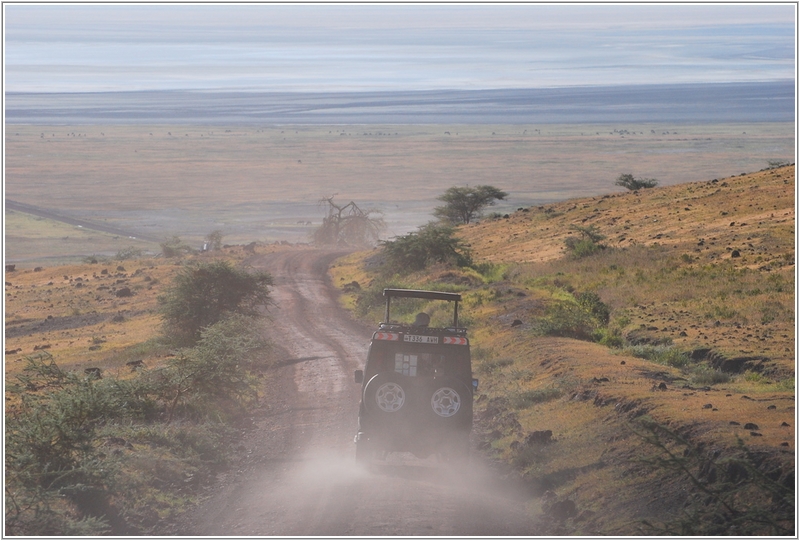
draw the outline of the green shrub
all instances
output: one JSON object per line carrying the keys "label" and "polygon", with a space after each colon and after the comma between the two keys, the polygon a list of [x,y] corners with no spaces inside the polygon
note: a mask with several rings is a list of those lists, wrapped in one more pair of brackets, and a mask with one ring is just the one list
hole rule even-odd
{"label": "green shrub", "polygon": [[249,273],[244,270],[235,268],[230,263],[223,261],[193,264],[180,271],[163,295],[159,297],[160,310],[164,321],[164,335],[179,345],[192,345],[199,339],[203,329],[219,321],[228,315],[234,313],[250,316],[258,316],[258,309],[269,302],[269,287],[272,283],[272,277],[266,272]]}
{"label": "green shrub", "polygon": [[624,347],[625,341],[618,329],[612,330],[604,327],[593,330],[592,339],[595,342],[610,348],[618,349]]}
{"label": "green shrub", "polygon": [[599,341],[605,337],[607,342],[611,341],[613,336],[605,329],[610,317],[610,308],[600,300],[598,295],[592,292],[584,292],[574,296],[575,301],[558,301],[547,308],[545,316],[539,319],[533,326],[535,332],[544,335],[570,337],[585,340]]}
{"label": "green shrub", "polygon": [[584,340],[590,340],[596,327],[595,320],[583,308],[572,302],[558,302],[549,306],[544,317],[540,318],[532,326],[535,333],[548,336],[558,336],[569,337]]}
{"label": "green shrub", "polygon": [[390,241],[383,241],[382,246],[383,252],[386,256],[386,261],[383,266],[385,273],[401,275],[424,269],[430,265],[437,263],[459,266],[468,266],[473,263],[468,249],[459,239],[454,236],[455,230],[452,226],[430,223],[419,228],[418,232],[413,232]]}
{"label": "green shrub", "polygon": [[200,338],[194,347],[182,350],[179,355],[170,359],[167,370],[161,371],[162,397],[169,402],[167,422],[171,420],[177,408],[182,406],[188,414],[191,410],[203,416],[214,411],[209,402],[228,401],[239,408],[258,398],[254,386],[254,379],[248,370],[255,361],[257,356],[267,345],[252,318],[240,315],[232,315],[203,329]]}
{"label": "green shrub", "polygon": [[605,249],[607,247],[599,242],[605,238],[597,229],[594,225],[586,227],[572,224],[569,228],[580,233],[579,237],[570,236],[565,239],[565,244],[571,256],[577,259],[583,258],[594,254]]}
{"label": "green shrub", "polygon": [[651,178],[634,178],[633,174],[626,173],[628,174],[622,174],[616,179],[615,185],[624,187],[632,191],[643,189],[653,188],[658,184],[658,180]]}
{"label": "green shrub", "polygon": [[186,254],[190,254],[196,252],[189,245],[185,243],[177,236],[173,236],[160,244],[163,256],[168,258],[179,257]]}
{"label": "green shrub", "polygon": [[691,359],[688,354],[670,345],[636,345],[634,346],[629,346],[624,349],[625,353],[661,364],[683,369],[691,364]]}
{"label": "green shrub", "polygon": [[692,369],[690,375],[690,382],[695,385],[708,386],[725,383],[728,383],[731,379],[730,375],[724,372],[712,368],[705,364],[701,364]]}

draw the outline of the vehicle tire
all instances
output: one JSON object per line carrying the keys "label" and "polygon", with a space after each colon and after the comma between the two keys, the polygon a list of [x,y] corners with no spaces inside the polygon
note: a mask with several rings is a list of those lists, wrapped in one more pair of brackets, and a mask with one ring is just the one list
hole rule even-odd
{"label": "vehicle tire", "polygon": [[472,420],[472,395],[470,389],[456,378],[434,378],[428,387],[427,398],[429,417],[435,422],[454,427],[471,426]]}
{"label": "vehicle tire", "polygon": [[409,399],[408,392],[409,388],[408,377],[394,372],[381,372],[372,377],[365,387],[362,400],[369,415],[388,419],[393,419],[405,414],[408,409]]}

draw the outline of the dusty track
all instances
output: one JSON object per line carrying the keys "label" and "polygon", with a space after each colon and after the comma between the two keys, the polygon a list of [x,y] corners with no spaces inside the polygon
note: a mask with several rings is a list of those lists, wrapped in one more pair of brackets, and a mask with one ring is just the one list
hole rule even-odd
{"label": "dusty track", "polygon": [[327,265],[341,253],[310,250],[291,250],[256,257],[250,264],[270,271],[275,277],[272,339],[288,353],[277,387],[266,401],[271,405],[254,419],[257,428],[245,446],[248,458],[238,472],[221,481],[211,497],[194,513],[178,535],[229,536],[365,536],[408,535],[489,536],[534,535],[525,507],[526,498],[505,486],[475,458],[467,468],[447,468],[430,459],[420,460],[410,455],[394,455],[366,470],[355,464],[353,443],[360,389],[353,381],[352,372],[363,364],[371,331],[352,321],[335,301],[335,292],[327,282]]}

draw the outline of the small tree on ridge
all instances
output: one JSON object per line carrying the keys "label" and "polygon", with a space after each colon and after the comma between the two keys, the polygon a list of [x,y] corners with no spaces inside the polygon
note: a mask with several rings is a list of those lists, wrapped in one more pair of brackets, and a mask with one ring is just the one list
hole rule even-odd
{"label": "small tree on ridge", "polygon": [[658,184],[658,180],[651,178],[635,178],[632,174],[626,173],[620,175],[616,181],[615,185],[624,187],[632,191],[640,189],[653,188]]}
{"label": "small tree on ridge", "polygon": [[481,185],[474,187],[461,187],[455,186],[450,188],[436,199],[446,204],[434,209],[433,214],[438,218],[452,224],[468,224],[480,216],[482,210],[486,207],[494,204],[495,200],[504,200],[509,194],[495,187],[487,185]]}

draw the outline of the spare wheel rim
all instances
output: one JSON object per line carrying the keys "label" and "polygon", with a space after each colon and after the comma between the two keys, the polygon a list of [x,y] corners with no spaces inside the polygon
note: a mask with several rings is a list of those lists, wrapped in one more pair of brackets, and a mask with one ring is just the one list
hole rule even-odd
{"label": "spare wheel rim", "polygon": [[389,382],[380,386],[377,390],[375,396],[379,408],[385,412],[390,413],[398,411],[403,405],[405,401],[405,394],[401,386],[393,382]]}
{"label": "spare wheel rim", "polygon": [[441,387],[433,394],[431,402],[434,412],[441,417],[450,417],[456,414],[460,408],[461,402],[460,397],[456,391],[449,387]]}

